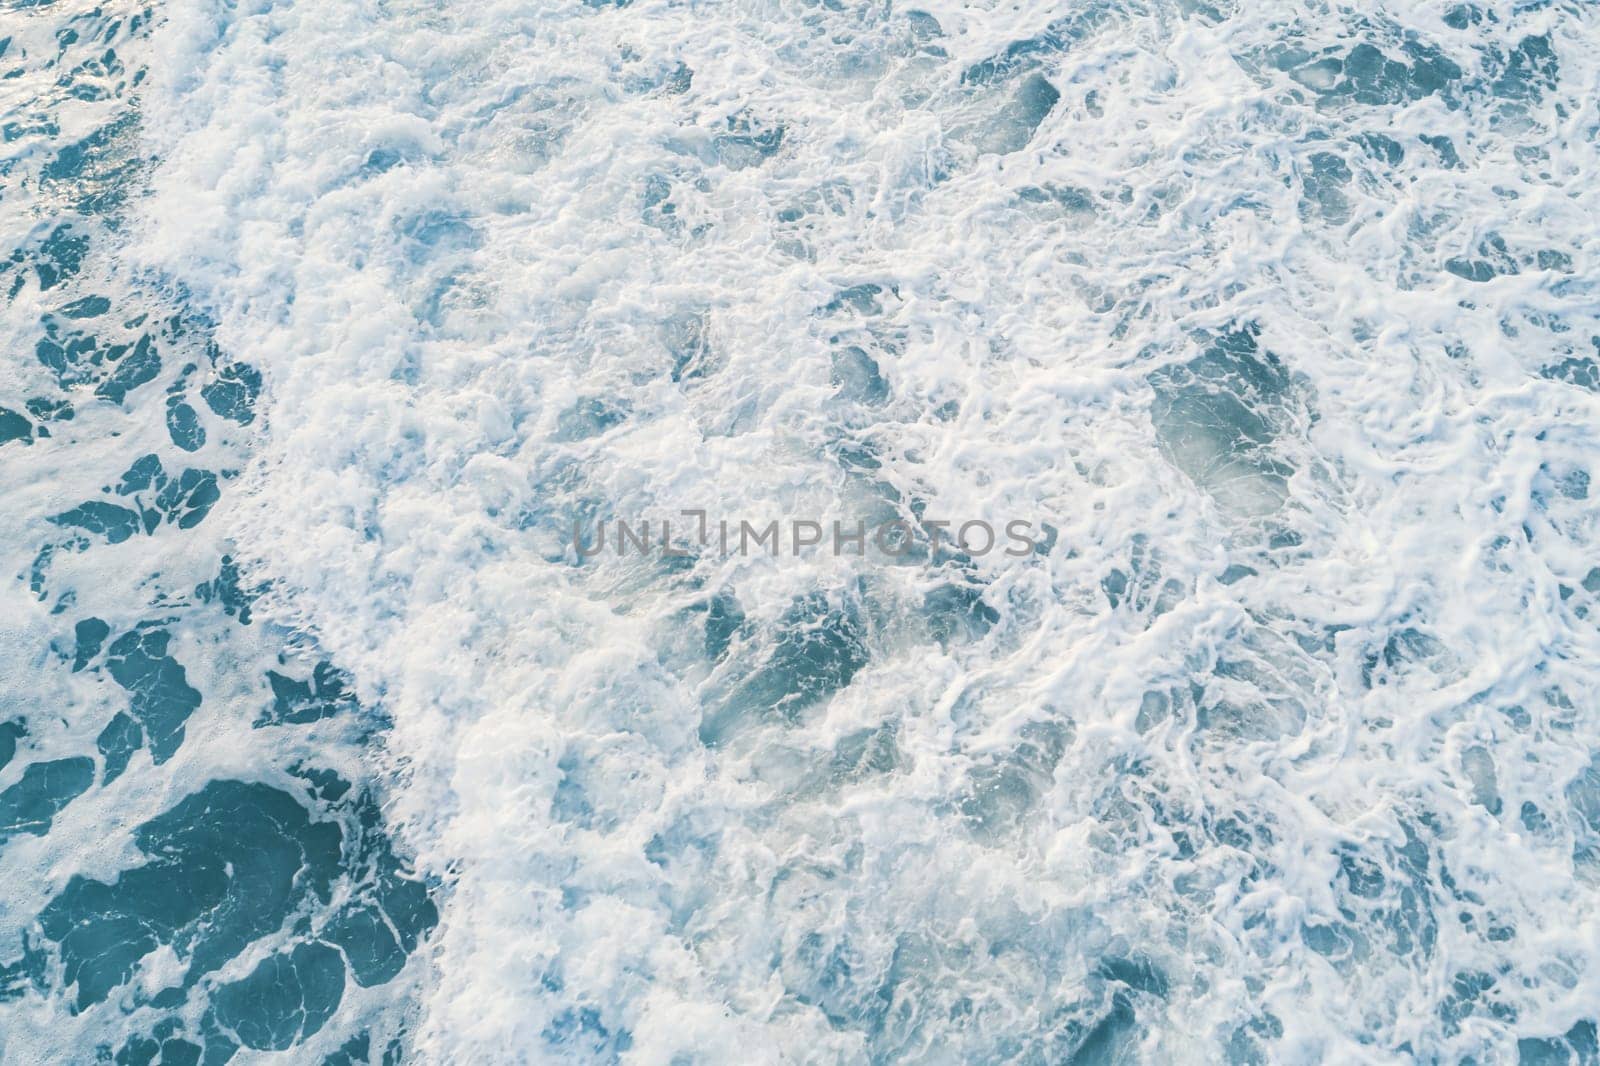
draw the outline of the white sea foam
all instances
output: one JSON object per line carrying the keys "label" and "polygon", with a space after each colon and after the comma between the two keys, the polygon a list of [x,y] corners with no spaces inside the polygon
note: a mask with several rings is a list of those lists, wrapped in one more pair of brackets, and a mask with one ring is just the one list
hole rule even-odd
{"label": "white sea foam", "polygon": [[[130,259],[181,285],[216,318],[218,344],[265,374],[267,431],[226,516],[277,620],[309,628],[395,721],[384,751],[399,782],[391,811],[428,870],[449,881],[416,1048],[427,1061],[937,1061],[1498,1060],[1591,1014],[1600,975],[1591,850],[1600,821],[1593,557],[1598,395],[1545,368],[1594,357],[1600,173],[1593,8],[1488,3],[1454,26],[1433,6],[978,5],[674,4],[175,3],[159,31],[143,130],[158,166]],[[607,555],[577,566],[568,541],[574,516],[869,517],[915,506],[933,516],[1034,519],[1058,531],[1048,555],[935,566],[832,558],[705,558],[687,569]],[[888,387],[878,405],[837,396],[836,353],[864,351]],[[1558,74],[1506,82],[1513,47],[1548,33]],[[723,654],[702,635],[717,593],[743,611]]]}

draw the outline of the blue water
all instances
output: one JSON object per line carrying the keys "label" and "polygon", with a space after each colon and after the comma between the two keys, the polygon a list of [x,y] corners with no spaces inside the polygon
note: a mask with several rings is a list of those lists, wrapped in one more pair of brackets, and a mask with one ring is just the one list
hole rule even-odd
{"label": "blue water", "polygon": [[[7,1063],[1600,1063],[1600,511],[1600,9],[1589,3],[1033,2],[523,2],[0,2],[0,1061]],[[690,519],[1029,524],[1033,550],[980,552],[919,531],[903,550],[579,553],[573,527]]]}
{"label": "blue water", "polygon": [[7,82],[3,176],[7,360],[0,414],[6,567],[0,745],[0,1057],[6,1062],[224,1063],[254,1051],[298,1049],[299,1061],[361,1062],[400,1061],[415,994],[406,964],[439,920],[432,889],[396,852],[381,809],[385,785],[364,756],[384,726],[381,710],[360,701],[306,633],[253,617],[261,588],[243,576],[212,516],[248,458],[261,400],[261,374],[217,347],[207,318],[161,280],[131,277],[114,259],[150,161],[139,155],[137,87],[147,74],[153,18],[134,9],[14,5],[4,15],[0,60]]}

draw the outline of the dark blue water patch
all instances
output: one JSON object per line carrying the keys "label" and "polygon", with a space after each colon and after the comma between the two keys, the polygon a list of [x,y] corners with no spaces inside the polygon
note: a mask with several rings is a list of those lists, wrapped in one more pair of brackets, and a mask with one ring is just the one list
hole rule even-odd
{"label": "dark blue water patch", "polygon": [[179,1025],[174,1019],[166,1019],[157,1025],[150,1035],[136,1035],[129,1038],[111,1059],[109,1048],[102,1048],[101,1062],[108,1058],[118,1066],[198,1066],[203,1052],[202,1047],[178,1035]]}
{"label": "dark blue water patch", "polygon": [[1535,269],[1565,274],[1573,274],[1573,267],[1570,255],[1557,249],[1542,249],[1535,252],[1533,258],[1533,265]]}
{"label": "dark blue water patch", "polygon": [[[26,400],[25,406],[29,414],[36,420],[42,423],[46,422],[71,421],[75,416],[75,410],[69,401],[44,397],[36,397]],[[45,428],[41,425],[38,431],[40,436],[46,436]]]}
{"label": "dark blue water patch", "polygon": [[33,435],[33,424],[27,417],[8,408],[0,407],[0,446],[15,441],[20,441],[24,444],[31,444]]}
{"label": "dark blue water patch", "polygon": [[332,803],[338,801],[350,792],[352,785],[334,771],[307,766],[298,762],[289,766],[289,772],[306,782],[310,795],[314,798],[326,803]]}
{"label": "dark blue water patch", "polygon": [[25,931],[21,937],[21,955],[12,962],[0,964],[0,1004],[15,1000],[31,993],[42,993],[47,989],[50,964],[50,953],[37,943],[34,937]]}
{"label": "dark blue water patch", "polygon": [[[323,1066],[351,1066],[375,1062],[371,1057],[372,1043],[370,1034],[365,1031],[346,1041],[343,1045],[323,1060]],[[402,1060],[403,1046],[401,1038],[397,1036],[393,1038],[385,1048],[380,1060],[377,1060],[378,1066],[398,1066]]]}
{"label": "dark blue water patch", "polygon": [[736,598],[731,593],[721,592],[712,597],[705,605],[704,631],[705,635],[704,648],[707,658],[713,661],[719,661],[725,656],[736,636],[746,627],[746,617]]}
{"label": "dark blue water patch", "polygon": [[[12,143],[27,137],[35,136],[49,138],[59,136],[60,130],[59,123],[44,113],[35,113],[23,119],[16,119],[0,124],[0,143]],[[21,76],[25,72],[19,68],[8,72],[6,78]],[[8,174],[15,161],[10,161],[0,170],[0,174]]]}
{"label": "dark blue water patch", "polygon": [[356,983],[366,988],[384,983],[396,976],[426,935],[437,925],[439,916],[425,883],[406,872],[382,827],[381,813],[370,795],[363,795],[354,803],[358,832],[345,859],[345,868],[358,888],[324,929],[320,936],[343,949]]}
{"label": "dark blue water patch", "polygon": [[[60,223],[32,249],[22,248],[13,253],[12,262],[18,266],[32,264],[40,289],[47,291],[79,273],[90,242],[88,235],[75,227],[73,223]],[[10,296],[15,297],[27,280],[25,273],[18,269],[9,288]]]}
{"label": "dark blue water patch", "polygon": [[[122,476],[114,491],[118,496],[133,497],[139,511],[101,501],[90,501],[50,519],[55,524],[105,536],[111,543],[119,543],[136,533],[153,531],[163,518],[185,530],[200,523],[220,498],[217,475],[209,470],[188,468],[175,478],[167,476],[158,456],[148,454],[136,460]],[[138,494],[155,492],[153,507],[144,506]]]}
{"label": "dark blue water patch", "polygon": [[847,287],[838,291],[834,297],[821,309],[821,314],[830,316],[848,311],[860,315],[870,317],[881,315],[884,310],[882,296],[887,291],[898,297],[898,291],[894,289],[886,290],[884,286],[869,282]]}
{"label": "dark blue water patch", "polygon": [[1257,570],[1242,564],[1235,563],[1229,565],[1218,578],[1219,582],[1224,585],[1232,585],[1245,578],[1259,575]]}
{"label": "dark blue water patch", "polygon": [[324,1059],[323,1066],[354,1066],[368,1063],[371,1049],[371,1039],[368,1033],[364,1032],[352,1037]]}
{"label": "dark blue water patch", "polygon": [[88,501],[68,511],[51,517],[48,521],[60,526],[79,529],[104,538],[111,544],[120,543],[145,530],[145,524],[140,513],[127,508],[101,501]]}
{"label": "dark blue water patch", "polygon": [[1590,494],[1591,480],[1588,470],[1580,466],[1566,467],[1546,462],[1540,465],[1539,472],[1532,484],[1530,500],[1542,510],[1549,510],[1557,497],[1579,501],[1587,499]]}
{"label": "dark blue water patch", "polygon": [[156,498],[156,505],[166,516],[169,521],[174,521],[180,529],[189,529],[201,522],[220,498],[220,491],[216,474],[208,470],[191,468],[185,470],[163,488]]}
{"label": "dark blue water patch", "polygon": [[0,723],[0,771],[8,765],[15,755],[18,741],[26,735],[26,727],[23,721],[14,719]]}
{"label": "dark blue water patch", "polygon": [[1437,1011],[1444,1033],[1452,1037],[1461,1031],[1463,1021],[1475,1017],[1506,1023],[1516,1022],[1518,1016],[1516,1010],[1496,995],[1497,980],[1493,975],[1480,971],[1463,970],[1456,973],[1451,982],[1450,990],[1440,1001]]}
{"label": "dark blue water patch", "polygon": [[1559,64],[1548,34],[1525,37],[1497,63],[1498,57],[1491,57],[1489,62],[1499,69],[1490,88],[1493,95],[1503,99],[1533,101],[1556,87],[1559,79]]}
{"label": "dark blue water patch", "polygon": [[1363,931],[1362,943],[1386,950],[1415,967],[1425,967],[1434,952],[1438,934],[1435,901],[1438,870],[1434,867],[1425,844],[1409,824],[1402,822],[1405,842],[1398,845],[1381,839],[1343,847],[1338,854],[1339,874],[1335,882],[1341,916]]}
{"label": "dark blue water patch", "polygon": [[110,374],[95,387],[95,394],[115,404],[121,404],[126,400],[127,394],[142,385],[154,380],[160,370],[161,362],[152,338],[148,334],[141,337],[126,354],[107,352],[107,360],[113,368]]}
{"label": "dark blue water patch", "polygon": [[[879,449],[874,442],[842,437],[828,442],[825,446],[826,453],[845,473],[871,479],[883,466]],[[898,493],[883,498],[898,501]]]}
{"label": "dark blue water patch", "polygon": [[[214,989],[198,1034],[206,1062],[226,1062],[239,1048],[286,1049],[321,1029],[337,1008],[349,978],[367,987],[391,980],[439,919],[426,885],[406,872],[385,835],[378,806],[367,794],[346,809],[353,831],[345,834],[336,822],[317,819],[290,794],[266,785],[217,780],[138,828],[134,841],[147,862],[122,872],[111,884],[77,876],[39,913],[39,930],[59,954],[64,984],[73,991],[75,1012],[102,1001],[134,976],[142,957],[167,944],[187,966],[180,985],[140,999],[158,1010],[178,1008],[201,978],[215,971],[253,942],[294,922],[295,940],[259,964],[248,976]],[[1,973],[19,992],[42,985],[47,969],[27,955]],[[179,1036],[170,1018],[148,1036],[130,1040],[124,1049],[136,1056]],[[333,898],[332,885],[345,875],[352,889],[338,913],[320,923],[305,916]]]}
{"label": "dark blue water patch", "polygon": [[1142,735],[1160,723],[1172,717],[1175,699],[1173,693],[1156,689],[1145,692],[1142,696],[1139,710],[1135,722],[1135,727]]}
{"label": "dark blue water patch", "polygon": [[1425,145],[1434,151],[1441,165],[1448,169],[1462,169],[1463,164],[1450,137],[1420,134],[1418,139]]}
{"label": "dark blue water patch", "polygon": [[[1142,1027],[1134,996],[1121,991],[1060,1006],[1046,1005],[1033,1033],[1020,1037],[1003,1038],[994,1047],[992,1058],[998,1062],[1059,1063],[1065,1066],[1111,1066],[1138,1061],[1137,1049],[1139,1040],[1149,1023]],[[964,1013],[971,1013],[973,1004],[968,999]]]}
{"label": "dark blue water patch", "polygon": [[[905,11],[907,26],[913,39],[926,46],[928,42],[934,41],[944,36],[944,31],[936,17],[926,11],[918,10]],[[944,55],[943,51],[939,50],[937,54]]]}
{"label": "dark blue water patch", "polygon": [[1444,265],[1447,271],[1469,281],[1481,283],[1490,281],[1499,276],[1519,274],[1520,270],[1517,261],[1508,250],[1504,240],[1498,233],[1489,233],[1478,245],[1475,257],[1450,257]]}
{"label": "dark blue water patch", "polygon": [[71,758],[31,764],[24,769],[21,779],[0,795],[0,843],[17,834],[42,835],[47,832],[55,816],[73,800],[84,793],[93,784],[94,764],[90,758]]}
{"label": "dark blue water patch", "polygon": [[397,223],[398,231],[415,244],[413,255],[419,258],[432,257],[441,253],[471,251],[481,246],[483,237],[467,216],[433,209]]}
{"label": "dark blue water patch", "polygon": [[[1572,811],[1581,821],[1578,825],[1579,830],[1586,827],[1590,835],[1600,834],[1600,756],[1594,756],[1589,763],[1564,789],[1564,795]],[[1585,844],[1580,840],[1579,848]]]}
{"label": "dark blue water patch", "polygon": [[1374,132],[1359,134],[1355,139],[1370,157],[1388,167],[1397,167],[1404,161],[1404,150],[1400,143],[1385,134]]}
{"label": "dark blue water patch", "polygon": [[215,414],[243,426],[250,424],[255,416],[255,408],[262,386],[261,376],[254,367],[241,363],[229,363],[218,369],[216,377],[201,388],[201,397]]}
{"label": "dark blue water patch", "polygon": [[1269,1012],[1263,1012],[1237,1028],[1230,1037],[1227,1046],[1227,1061],[1238,1066],[1266,1066],[1274,1060],[1272,1054],[1268,1049],[1284,1036],[1284,1028],[1280,1018]]}
{"label": "dark blue water patch", "polygon": [[126,769],[133,754],[144,746],[144,731],[138,722],[126,713],[118,712],[97,737],[96,746],[101,756],[103,784],[108,784],[116,780]]}
{"label": "dark blue water patch", "polygon": [[1575,1023],[1562,1037],[1518,1039],[1517,1048],[1519,1066],[1593,1066],[1600,1061],[1600,1042],[1597,1038],[1596,1024],[1592,1019]]}
{"label": "dark blue water patch", "polygon": [[180,398],[168,401],[166,420],[170,438],[176,446],[185,451],[191,452],[198,451],[206,443],[206,433],[194,408]]}
{"label": "dark blue water patch", "polygon": [[1463,76],[1463,70],[1436,47],[1414,39],[1402,41],[1390,53],[1371,42],[1361,42],[1342,55],[1332,48],[1314,54],[1297,47],[1280,48],[1273,57],[1273,64],[1331,104],[1346,100],[1369,106],[1404,104],[1437,95],[1451,108],[1460,106],[1454,91]]}
{"label": "dark blue water patch", "polygon": [[326,903],[339,865],[341,833],[336,823],[313,821],[306,810],[288,794],[264,785],[216,780],[136,829],[135,842],[149,862],[125,871],[111,884],[75,875],[38,916],[45,937],[59,946],[67,986],[76,986],[75,1010],[103,1001],[112,989],[130,979],[139,960],[162,944],[169,944],[188,960],[184,988],[226,962],[255,939],[279,929],[286,918],[310,896]]}
{"label": "dark blue water patch", "polygon": [[115,490],[117,495],[129,496],[139,492],[159,490],[165,486],[167,479],[161,461],[155,453],[149,453],[135,460],[120,478]]}
{"label": "dark blue water patch", "polygon": [[60,147],[52,160],[41,169],[40,178],[43,188],[60,187],[67,193],[68,201],[75,210],[89,216],[104,215],[115,211],[125,200],[140,162],[132,148],[136,141],[136,115],[130,111],[95,130],[81,140]]}
{"label": "dark blue water patch", "polygon": [[385,983],[398,974],[406,963],[407,949],[403,947],[382,911],[374,907],[346,908],[324,931],[324,935],[342,949],[358,984],[368,986]]}
{"label": "dark blue water patch", "polygon": [[201,694],[188,684],[184,667],[167,653],[170,634],[158,623],[146,622],[119,637],[107,651],[106,668],[116,682],[130,693],[130,713],[138,721],[154,762],[158,765],[170,758],[182,743],[186,720],[201,704]]}
{"label": "dark blue water patch", "polygon": [[[46,334],[35,346],[36,359],[55,374],[58,383],[63,389],[94,380],[96,370],[107,363],[122,358],[137,342],[118,344],[106,344],[93,334],[77,330],[67,331],[57,329],[54,321],[47,315],[45,321]],[[148,346],[148,336],[143,339]]]}
{"label": "dark blue water patch", "polygon": [[305,724],[355,710],[358,706],[354,695],[347,687],[350,677],[325,660],[315,666],[310,679],[302,680],[269,670],[266,675],[274,696],[272,706],[253,723],[256,728],[273,725]]}
{"label": "dark blue water patch", "polygon": [[98,655],[106,638],[110,632],[110,626],[104,621],[95,617],[86,617],[76,623],[74,633],[73,672],[80,672]]}
{"label": "dark blue water patch", "polygon": [[243,1046],[259,1050],[286,1050],[319,1031],[336,1010],[343,995],[345,978],[343,961],[337,951],[323,943],[307,942],[263,960],[249,976],[216,989],[212,996],[214,1022],[236,1037]]}
{"label": "dark blue water patch", "polygon": [[1403,60],[1390,59],[1370,44],[1357,45],[1345,58],[1343,65],[1344,80],[1335,86],[1335,92],[1348,92],[1357,102],[1369,104],[1392,103],[1418,99],[1440,93],[1462,77],[1462,70],[1435,47],[1411,39],[1400,44]]}
{"label": "dark blue water patch", "polygon": [[384,147],[374,149],[368,153],[362,165],[362,170],[365,175],[372,176],[384,173],[405,161],[404,155],[398,150]]}
{"label": "dark blue water patch", "polygon": [[70,301],[57,309],[56,314],[69,319],[82,319],[99,317],[109,312],[112,306],[109,298],[98,295],[91,295]]}
{"label": "dark blue water patch", "polygon": [[69,325],[54,312],[43,316],[44,336],[35,344],[35,356],[39,362],[53,373],[62,390],[93,382],[95,395],[112,403],[123,404],[131,392],[155,379],[162,365],[155,338],[151,333],[141,332],[136,337],[111,340],[85,328]]}
{"label": "dark blue water patch", "polygon": [[217,576],[210,581],[199,584],[195,589],[195,596],[202,603],[218,603],[226,615],[236,618],[241,625],[250,626],[255,593],[241,586],[241,575],[236,561],[228,554],[221,558]]}
{"label": "dark blue water patch", "polygon": [[778,964],[789,991],[796,1001],[820,1011],[835,1028],[880,1031],[891,1001],[878,993],[880,984],[875,973],[846,934],[831,931],[808,931]]}
{"label": "dark blue water patch", "polygon": [[752,648],[755,659],[728,693],[707,710],[700,729],[701,740],[710,746],[720,742],[737,721],[747,716],[794,721],[802,710],[841,691],[871,659],[866,646],[866,622],[855,593],[832,598],[820,592],[800,598],[788,610],[764,641],[748,626],[744,646]]}
{"label": "dark blue water patch", "polygon": [[1097,975],[1107,980],[1120,983],[1133,990],[1164,998],[1168,995],[1169,985],[1167,977],[1150,959],[1138,955],[1128,956],[1108,956],[1102,959],[1096,969]]}
{"label": "dark blue water patch", "polygon": [[1349,973],[1353,965],[1368,958],[1371,951],[1370,943],[1360,930],[1347,922],[1309,922],[1302,926],[1301,937],[1306,946],[1332,963],[1342,972]]}
{"label": "dark blue water patch", "polygon": [[1112,1066],[1127,1058],[1138,1038],[1138,1032],[1134,1008],[1126,995],[1119,994],[1113,997],[1111,1008],[1086,1034],[1069,1059],[1070,1066]]}
{"label": "dark blue water patch", "polygon": [[[1600,392],[1600,363],[1594,358],[1583,356],[1571,356],[1557,363],[1541,368],[1540,375],[1546,379],[1563,382],[1591,391]],[[1596,348],[1600,351],[1600,339],[1596,339]]]}

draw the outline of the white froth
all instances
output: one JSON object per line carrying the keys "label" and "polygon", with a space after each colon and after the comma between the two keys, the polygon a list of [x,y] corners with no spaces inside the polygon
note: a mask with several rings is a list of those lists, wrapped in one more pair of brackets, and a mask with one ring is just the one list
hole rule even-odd
{"label": "white froth", "polygon": [[[243,558],[276,588],[264,611],[312,631],[395,721],[385,749],[403,783],[392,810],[428,870],[449,880],[417,1048],[430,1061],[535,1061],[561,1017],[592,1008],[628,1062],[974,1060],[1047,1053],[1053,1015],[1091,997],[1100,958],[1140,954],[1167,975],[1167,995],[1142,997],[1128,1049],[1155,1061],[1217,1061],[1248,1023],[1275,1062],[1509,1055],[1510,1028],[1440,1021],[1458,973],[1489,971],[1526,1035],[1562,1034],[1593,1004],[1600,970],[1590,858],[1573,858],[1577,823],[1527,830],[1522,805],[1559,813],[1594,749],[1600,633],[1574,612],[1595,544],[1593,504],[1552,487],[1572,469],[1594,476],[1600,397],[1538,371],[1593,349],[1600,196],[1593,9],[1484,4],[1499,22],[1457,32],[1426,5],[1213,7],[1186,4],[849,6],[796,3],[216,3],[176,0],[158,34],[143,129],[158,166],[130,259],[183,284],[216,319],[218,344],[267,378],[266,433],[227,513]],[[846,558],[704,559],[689,574],[609,555],[576,567],[567,534],[585,505],[611,517],[858,518],[889,491],[939,517],[1048,522],[1059,534],[1049,555],[974,562],[994,628],[944,645],[919,634],[921,598],[949,575]],[[722,590],[767,626],[812,591],[871,601],[867,663],[840,694],[791,720],[750,714],[707,747],[701,725],[730,679],[683,636],[687,608]],[[1436,42],[1468,79],[1485,77],[1485,47],[1550,33],[1560,87],[1515,106],[1487,95],[1365,105],[1323,96],[1325,69],[1275,66],[1276,51],[1373,43],[1398,58],[1405,26]],[[1284,369],[1266,450],[1241,460],[1229,440],[1163,429],[1163,377],[1246,324]],[[1406,919],[1401,854],[1414,834],[1473,902],[1427,898],[1428,949],[1318,953],[1304,930],[1340,925],[1341,855],[1387,861],[1384,907]],[[844,345],[867,345],[891,397],[868,414],[836,401],[830,359]],[[1493,234],[1521,257],[1559,249],[1571,263],[1473,282],[1445,269]],[[827,769],[843,737],[882,726],[892,739],[893,767],[851,775]],[[992,81],[962,74],[1065,17],[1067,43]],[[615,408],[616,422],[574,435],[561,420],[587,398]],[[1400,144],[1404,161],[1378,166],[1355,138],[1376,132]],[[1034,76],[1060,93],[1035,131],[1025,114]],[[864,974],[888,997],[875,1030],[861,1023]],[[845,443],[872,451],[878,469],[845,474],[836,452]],[[589,810],[564,818],[562,788],[580,788]],[[1453,167],[1422,136],[1451,138]],[[1485,939],[1486,914],[1515,937]]]}

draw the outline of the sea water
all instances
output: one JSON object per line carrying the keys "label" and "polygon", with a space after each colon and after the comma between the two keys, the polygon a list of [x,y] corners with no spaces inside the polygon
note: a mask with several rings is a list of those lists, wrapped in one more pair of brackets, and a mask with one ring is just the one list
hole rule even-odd
{"label": "sea water", "polygon": [[[0,10],[0,485],[0,1059],[30,1063],[1600,1062],[1600,514],[1600,9],[1589,3],[1074,2],[179,0],[12,3]],[[689,512],[724,521],[906,522],[911,550],[582,553],[573,530]],[[1039,546],[1016,556],[934,543],[921,521],[1028,521]]]}

